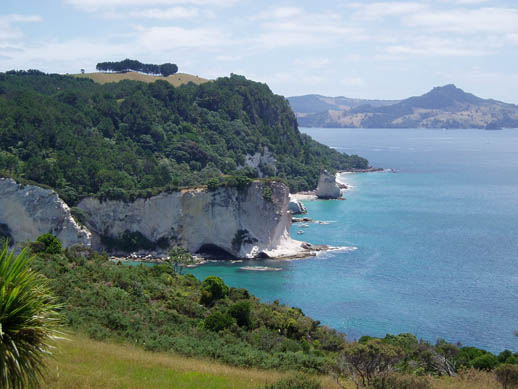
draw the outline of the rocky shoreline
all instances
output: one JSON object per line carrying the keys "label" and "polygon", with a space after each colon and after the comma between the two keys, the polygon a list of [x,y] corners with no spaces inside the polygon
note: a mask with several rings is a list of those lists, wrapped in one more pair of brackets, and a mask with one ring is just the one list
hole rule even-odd
{"label": "rocky shoreline", "polygon": [[[293,250],[293,247],[277,249],[274,256],[265,256],[253,258],[223,259],[215,259],[212,257],[205,257],[197,255],[193,255],[194,263],[184,266],[188,268],[193,268],[216,260],[227,261],[231,262],[236,261],[243,262],[243,261],[267,259],[276,260],[289,260],[302,259],[315,256],[321,252],[335,250],[339,248],[326,245],[315,245],[305,242],[293,240],[293,241],[300,245],[298,249]],[[132,253],[127,256],[119,256],[115,255],[109,256],[109,260],[116,263],[137,262],[152,264],[160,264],[167,263],[170,257],[165,255]]]}

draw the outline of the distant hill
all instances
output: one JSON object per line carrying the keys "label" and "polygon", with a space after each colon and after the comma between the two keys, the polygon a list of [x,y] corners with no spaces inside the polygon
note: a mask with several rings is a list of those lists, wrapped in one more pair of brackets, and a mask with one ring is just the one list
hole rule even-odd
{"label": "distant hill", "polygon": [[293,110],[299,114],[306,114],[303,115],[319,113],[328,110],[346,110],[359,107],[365,105],[376,107],[391,105],[399,102],[401,100],[374,100],[364,99],[348,98],[343,96],[333,97],[328,97],[316,94],[311,94],[309,95],[289,97],[288,99]]}
{"label": "distant hill", "polygon": [[490,99],[483,99],[459,89],[453,83],[440,87],[436,87],[422,96],[411,97],[403,100],[371,100],[353,99],[342,97],[328,97],[317,95],[290,97],[288,99],[297,116],[299,125],[303,127],[345,127],[378,128],[477,128],[497,129],[504,127],[518,127],[518,106]]}
{"label": "distant hill", "polygon": [[184,73],[177,73],[167,77],[148,75],[136,72],[116,73],[95,72],[95,73],[76,74],[75,77],[88,78],[93,80],[97,83],[103,84],[111,82],[118,82],[124,80],[128,80],[141,81],[149,83],[159,80],[163,80],[167,81],[175,87],[192,82],[197,85],[210,81],[207,79]]}

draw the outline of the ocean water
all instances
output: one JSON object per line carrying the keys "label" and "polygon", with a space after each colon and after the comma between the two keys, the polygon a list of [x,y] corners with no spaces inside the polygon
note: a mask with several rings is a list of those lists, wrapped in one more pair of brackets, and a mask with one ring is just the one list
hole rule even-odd
{"label": "ocean water", "polygon": [[[518,338],[513,333],[518,327],[518,130],[489,131],[475,130],[370,129],[301,129],[317,140],[339,150],[367,157],[372,165],[397,171],[343,175],[342,179],[353,187],[345,193],[346,201],[307,201],[308,216],[330,224],[311,224],[306,228],[294,225],[291,232],[294,238],[318,244],[326,244],[350,248],[298,261],[248,261],[241,263],[211,263],[189,271],[201,279],[212,274],[222,277],[229,285],[246,288],[265,301],[275,301],[301,308],[306,314],[345,333],[352,339],[365,335],[377,336],[408,332],[430,341],[441,338],[498,352],[507,348],[518,352]],[[267,267],[255,272],[249,266]]]}

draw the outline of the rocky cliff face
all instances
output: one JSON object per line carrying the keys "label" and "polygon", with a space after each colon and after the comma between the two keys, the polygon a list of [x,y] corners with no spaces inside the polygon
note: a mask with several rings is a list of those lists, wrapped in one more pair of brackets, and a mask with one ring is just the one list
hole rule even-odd
{"label": "rocky cliff face", "polygon": [[[95,198],[85,198],[77,205],[86,215],[86,228],[78,225],[71,215],[68,207],[54,191],[36,186],[18,184],[13,179],[0,178],[0,232],[8,237],[15,243],[34,240],[42,234],[50,232],[60,239],[64,247],[79,244],[105,250],[107,242],[122,241],[125,235],[136,233],[157,250],[164,252],[172,245],[182,245],[194,253],[199,252],[230,255],[236,257],[251,257],[277,255],[285,247],[291,247],[296,252],[300,251],[300,242],[294,242],[289,238],[290,217],[288,213],[289,192],[286,185],[276,182],[267,183],[255,182],[243,189],[223,187],[213,191],[201,190],[186,190],[181,192],[165,193],[146,199],[139,199],[130,203],[119,201],[101,201]],[[265,185],[271,186],[271,199],[264,196]]]}
{"label": "rocky cliff face", "polygon": [[318,186],[316,192],[317,197],[323,199],[336,199],[340,197],[341,193],[340,189],[337,184],[335,176],[331,174],[325,169],[321,174],[319,180]]}
{"label": "rocky cliff face", "polygon": [[75,244],[90,246],[91,242],[91,235],[89,231],[77,223],[71,216],[69,207],[62,201],[54,191],[36,186],[19,184],[8,178],[0,178],[0,226],[2,226],[2,234],[6,235],[13,243],[35,240],[38,236],[49,232],[57,236],[65,247]]}
{"label": "rocky cliff face", "polygon": [[[119,201],[102,201],[92,198],[83,199],[77,206],[87,214],[87,226],[94,235],[95,246],[100,245],[108,239],[118,239],[128,232],[139,232],[148,240],[155,243],[162,242],[167,246],[182,245],[193,253],[200,252],[219,254],[227,253],[236,257],[255,257],[267,254],[290,240],[289,235],[290,219],[287,213],[289,189],[282,183],[265,183],[255,182],[245,189],[229,188],[220,188],[214,191],[200,190],[188,190],[180,192],[166,193],[147,199],[139,199],[130,203]],[[272,192],[272,201],[266,200],[263,196],[265,185],[270,185]]]}

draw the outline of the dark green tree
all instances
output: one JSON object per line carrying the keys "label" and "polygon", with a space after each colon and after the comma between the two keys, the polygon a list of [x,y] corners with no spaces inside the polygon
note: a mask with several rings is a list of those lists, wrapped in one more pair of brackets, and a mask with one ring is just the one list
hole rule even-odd
{"label": "dark green tree", "polygon": [[229,288],[228,287],[221,278],[214,276],[208,276],[202,283],[201,288],[201,292],[200,303],[206,306],[210,306],[214,304],[214,302],[227,296],[229,292]]}

